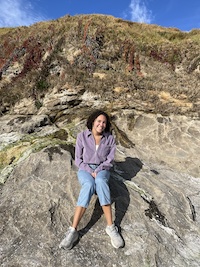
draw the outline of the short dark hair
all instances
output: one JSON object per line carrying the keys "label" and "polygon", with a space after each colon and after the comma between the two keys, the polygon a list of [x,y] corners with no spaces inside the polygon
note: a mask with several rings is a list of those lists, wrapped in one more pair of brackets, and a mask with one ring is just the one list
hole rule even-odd
{"label": "short dark hair", "polygon": [[108,114],[101,110],[96,110],[88,117],[86,125],[89,130],[92,130],[93,124],[95,120],[98,116],[103,115],[106,117],[106,127],[104,131],[106,132],[110,132],[111,122],[110,124],[110,119],[108,115]]}

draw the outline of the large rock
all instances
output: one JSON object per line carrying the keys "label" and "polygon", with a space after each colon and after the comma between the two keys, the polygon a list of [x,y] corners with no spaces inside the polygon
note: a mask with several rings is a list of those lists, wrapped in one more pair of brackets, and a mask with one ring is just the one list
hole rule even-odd
{"label": "large rock", "polygon": [[[72,220],[80,187],[76,175],[77,169],[74,164],[74,146],[65,144],[55,145],[51,144],[40,151],[36,151],[15,166],[13,171],[2,188],[0,205],[1,219],[1,237],[0,246],[2,267],[21,266],[49,266],[53,267],[76,266],[136,266],[185,267],[189,266],[196,267],[200,266],[200,231],[199,202],[200,180],[198,176],[198,166],[192,170],[198,162],[197,156],[199,143],[198,139],[199,131],[199,122],[183,117],[166,117],[149,115],[135,114],[131,125],[131,115],[125,111],[121,114],[115,113],[113,117],[116,126],[114,133],[118,142],[115,163],[111,176],[110,185],[113,200],[112,207],[115,222],[118,226],[125,241],[125,247],[119,250],[113,248],[105,231],[105,221],[97,197],[93,197],[89,207],[79,226],[80,240],[71,251],[60,250],[58,246]],[[177,151],[183,150],[183,144],[185,148],[185,154],[178,155]],[[165,153],[168,149],[171,154],[176,156],[171,158]],[[131,144],[135,141],[135,146],[125,146],[125,142]],[[186,159],[190,167],[186,166]],[[182,131],[178,130],[182,127]]]}

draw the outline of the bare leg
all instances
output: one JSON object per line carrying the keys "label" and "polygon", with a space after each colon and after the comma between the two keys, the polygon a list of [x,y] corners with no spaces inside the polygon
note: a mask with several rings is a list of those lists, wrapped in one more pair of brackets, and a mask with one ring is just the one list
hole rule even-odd
{"label": "bare leg", "polygon": [[112,214],[111,205],[109,204],[110,205],[106,205],[102,206],[103,211],[107,222],[107,225],[110,226],[113,224],[112,218]]}
{"label": "bare leg", "polygon": [[77,206],[75,210],[75,211],[72,227],[74,227],[76,229],[78,225],[86,210],[86,208],[79,206]]}

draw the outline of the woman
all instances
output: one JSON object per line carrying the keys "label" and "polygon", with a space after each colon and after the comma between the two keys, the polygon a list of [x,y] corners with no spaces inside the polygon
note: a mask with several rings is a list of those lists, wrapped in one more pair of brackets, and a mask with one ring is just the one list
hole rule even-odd
{"label": "woman", "polygon": [[78,172],[78,179],[81,185],[81,188],[76,207],[72,226],[70,226],[65,238],[62,241],[59,246],[60,248],[71,249],[76,241],[78,240],[78,234],[77,227],[88,206],[92,196],[95,192],[97,195],[107,223],[106,232],[110,237],[112,245],[116,248],[123,247],[124,243],[122,238],[118,232],[117,227],[113,224],[111,206],[111,201],[109,185],[110,169],[112,167],[112,163],[114,159],[115,147],[115,142],[114,138],[110,132],[110,120],[108,115],[104,112],[100,110],[97,110],[90,115],[87,121],[87,127],[88,129],[78,134],[76,142],[75,157],[75,163],[79,169]]}

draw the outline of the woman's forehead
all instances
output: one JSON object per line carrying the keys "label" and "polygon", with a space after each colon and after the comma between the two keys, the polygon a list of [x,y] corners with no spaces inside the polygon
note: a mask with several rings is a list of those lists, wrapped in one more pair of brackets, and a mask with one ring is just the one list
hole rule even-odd
{"label": "woman's forehead", "polygon": [[106,121],[107,120],[105,115],[102,114],[100,115],[95,119],[98,120],[105,120]]}

